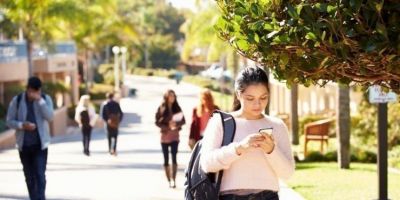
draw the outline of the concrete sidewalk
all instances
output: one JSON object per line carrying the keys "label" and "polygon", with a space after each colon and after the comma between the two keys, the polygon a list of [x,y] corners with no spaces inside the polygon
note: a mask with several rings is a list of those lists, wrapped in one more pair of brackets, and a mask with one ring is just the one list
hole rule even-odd
{"label": "concrete sidewalk", "polygon": [[[125,115],[118,139],[118,157],[108,155],[106,136],[102,128],[93,130],[92,140],[90,145],[91,157],[84,156],[79,128],[69,128],[70,134],[54,137],[49,150],[47,177],[47,199],[61,199],[65,200],[74,199],[99,199],[156,200],[174,200],[183,199],[184,190],[183,186],[184,180],[184,171],[190,155],[190,151],[187,144],[188,132],[192,108],[196,105],[199,88],[188,84],[183,83],[176,85],[174,81],[160,78],[138,77],[129,77],[129,84],[137,89],[137,97],[122,99],[121,104]],[[154,124],[154,114],[161,101],[163,92],[168,88],[173,88],[177,94],[179,102],[184,112],[187,124],[182,128],[178,157],[179,168],[177,178],[177,189],[169,189],[162,166],[163,161],[161,151],[159,130]],[[0,199],[27,199],[27,191],[17,150],[13,149],[0,152]],[[296,193],[281,182],[280,200],[294,200],[303,199]]]}

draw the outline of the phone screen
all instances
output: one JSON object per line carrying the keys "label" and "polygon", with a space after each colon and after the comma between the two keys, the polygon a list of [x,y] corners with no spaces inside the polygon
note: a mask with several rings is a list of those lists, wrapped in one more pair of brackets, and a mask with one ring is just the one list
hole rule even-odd
{"label": "phone screen", "polygon": [[261,128],[263,129],[259,129],[259,133],[268,135],[268,136],[272,135],[273,128]]}

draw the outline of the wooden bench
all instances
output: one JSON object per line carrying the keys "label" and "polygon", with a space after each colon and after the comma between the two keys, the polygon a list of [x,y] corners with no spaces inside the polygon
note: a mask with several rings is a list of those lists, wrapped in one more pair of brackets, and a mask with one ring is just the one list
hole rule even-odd
{"label": "wooden bench", "polygon": [[331,119],[324,119],[322,120],[321,120],[305,124],[304,129],[305,144],[304,145],[304,156],[308,155],[307,154],[307,146],[308,142],[313,140],[316,141],[320,141],[321,145],[320,148],[320,152],[323,153],[323,145],[325,141],[328,147],[329,131],[331,123],[335,120]]}

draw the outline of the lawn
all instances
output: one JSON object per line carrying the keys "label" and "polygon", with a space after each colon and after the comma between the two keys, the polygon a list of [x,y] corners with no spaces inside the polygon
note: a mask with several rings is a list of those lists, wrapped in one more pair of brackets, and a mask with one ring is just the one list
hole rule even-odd
{"label": "lawn", "polygon": [[[342,170],[338,169],[337,163],[297,163],[295,175],[286,183],[297,192],[301,194],[305,199],[310,200],[355,200],[378,199],[378,181],[375,163],[371,164],[351,163],[351,170]],[[389,199],[393,200],[400,199],[400,174],[390,173],[389,171],[388,180],[389,191],[388,189]]]}

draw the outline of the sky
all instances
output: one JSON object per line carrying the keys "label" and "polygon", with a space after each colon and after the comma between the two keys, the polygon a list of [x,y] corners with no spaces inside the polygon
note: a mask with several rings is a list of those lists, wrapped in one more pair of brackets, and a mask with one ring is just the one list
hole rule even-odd
{"label": "sky", "polygon": [[196,9],[195,8],[195,0],[168,0],[166,1],[171,2],[174,7],[181,8],[188,8],[192,10]]}

